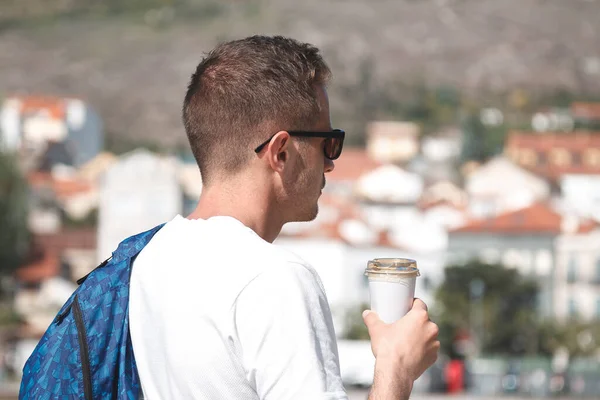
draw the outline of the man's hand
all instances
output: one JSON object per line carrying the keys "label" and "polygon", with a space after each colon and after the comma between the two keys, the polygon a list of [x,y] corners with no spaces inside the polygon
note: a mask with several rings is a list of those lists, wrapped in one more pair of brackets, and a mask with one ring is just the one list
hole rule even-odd
{"label": "man's hand", "polygon": [[438,326],[429,320],[427,306],[419,299],[415,299],[412,308],[404,317],[392,324],[385,324],[374,311],[366,310],[363,314],[363,319],[368,329],[371,340],[371,346],[378,365],[394,370],[385,373],[396,377],[409,378],[412,382],[422,375],[437,359],[441,343],[437,339],[439,330]]}

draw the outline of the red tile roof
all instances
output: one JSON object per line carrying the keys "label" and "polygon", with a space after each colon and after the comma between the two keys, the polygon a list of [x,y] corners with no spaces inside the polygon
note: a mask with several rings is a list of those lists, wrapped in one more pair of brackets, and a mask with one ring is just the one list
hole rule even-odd
{"label": "red tile roof", "polygon": [[459,211],[466,211],[467,207],[467,204],[463,204],[459,205],[454,203],[447,199],[438,199],[434,201],[428,202],[421,199],[416,204],[418,209],[422,211],[426,211],[439,206],[445,206],[453,208]]}
{"label": "red tile roof", "polygon": [[63,230],[52,234],[34,235],[32,240],[33,244],[30,255],[31,260],[17,269],[15,272],[16,279],[25,283],[39,283],[44,280],[58,275],[60,271],[60,256],[65,250],[72,249],[96,250],[97,246],[97,233],[95,228],[79,228],[75,229]]}
{"label": "red tile roof", "polygon": [[368,155],[365,149],[349,148],[345,148],[342,153],[339,159],[334,161],[335,166],[334,170],[326,175],[326,179],[332,181],[355,181],[361,176],[373,170],[382,165],[382,163],[372,159]]}
{"label": "red tile roof", "polygon": [[[560,234],[563,230],[563,217],[547,205],[542,203],[537,203],[532,206],[485,220],[474,220],[461,227],[451,231],[451,233],[470,233],[515,234]],[[594,221],[585,220],[579,224],[576,233],[586,233],[591,231],[598,226]]]}
{"label": "red tile roof", "polygon": [[59,254],[65,250],[70,249],[78,249],[95,250],[97,247],[97,231],[95,227],[86,228],[68,229],[62,230],[52,234],[35,235],[33,240],[37,243],[44,249],[54,251]]}
{"label": "red tile roof", "polygon": [[27,96],[25,97],[17,97],[15,98],[21,102],[21,113],[27,114],[25,113],[36,112],[42,110],[48,112],[51,117],[55,119],[64,119],[66,114],[66,103],[63,98],[40,96]]}
{"label": "red tile roof", "polygon": [[54,178],[50,173],[44,172],[36,171],[28,174],[27,176],[27,180],[30,186],[35,188],[46,187],[51,189],[59,199],[63,199],[71,196],[88,192],[93,189],[93,185],[90,183],[83,180],[74,178],[64,179],[60,179]]}
{"label": "red tile roof", "polygon": [[510,148],[526,148],[538,151],[548,151],[554,148],[559,147],[574,151],[580,151],[592,147],[600,148],[600,132],[578,131],[571,133],[537,133],[518,131],[511,131],[508,136],[505,147]]}
{"label": "red tile roof", "polygon": [[[538,134],[527,132],[513,131],[508,136],[505,146],[505,154],[519,165],[540,176],[553,180],[565,174],[591,174],[600,173],[600,163],[592,165],[586,162],[586,155],[588,151],[600,151],[600,132],[577,131],[572,133],[548,133]],[[562,149],[568,152],[572,158],[570,162],[562,165],[558,165],[549,159],[551,151],[557,149]],[[523,164],[518,156],[514,155],[522,150],[530,150],[540,159],[533,165]]]}
{"label": "red tile roof", "polygon": [[319,202],[320,205],[332,207],[339,211],[336,220],[325,222],[319,224],[313,223],[311,229],[303,230],[299,232],[291,234],[282,233],[281,237],[294,238],[323,238],[330,239],[353,245],[341,234],[340,229],[342,222],[350,220],[357,220],[362,222],[377,235],[374,242],[370,246],[401,248],[396,244],[394,244],[388,231],[384,230],[378,230],[370,226],[355,203],[333,195],[324,194]]}
{"label": "red tile roof", "polygon": [[31,284],[38,283],[58,275],[60,271],[60,262],[57,253],[50,251],[44,251],[40,257],[18,268],[15,272],[15,277],[19,282]]}
{"label": "red tile roof", "polygon": [[571,115],[576,118],[586,119],[591,120],[600,120],[600,103],[594,103],[576,102],[571,105]]}

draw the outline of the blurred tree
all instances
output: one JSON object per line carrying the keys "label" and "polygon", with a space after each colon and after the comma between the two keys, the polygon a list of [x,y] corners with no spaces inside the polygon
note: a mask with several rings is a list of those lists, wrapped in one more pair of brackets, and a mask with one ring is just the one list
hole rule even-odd
{"label": "blurred tree", "polygon": [[377,109],[373,113],[379,118],[416,122],[421,127],[421,134],[426,136],[446,127],[458,125],[459,119],[459,113],[463,100],[461,94],[456,88],[450,86],[428,87],[424,78],[413,82],[397,81],[391,82],[378,89],[377,98]]}
{"label": "blurred tree", "polygon": [[149,139],[134,139],[128,138],[113,132],[108,132],[105,141],[105,150],[112,153],[119,155],[123,154],[142,148],[152,152],[161,154],[168,153],[171,149],[155,140]]}
{"label": "blurred tree", "polygon": [[571,357],[588,357],[595,356],[600,348],[600,320],[589,321],[571,320],[563,322],[551,321],[549,320],[542,323],[539,328],[540,344],[540,351],[545,354],[553,354],[560,348],[566,349]]}
{"label": "blurred tree", "polygon": [[351,308],[346,312],[345,317],[345,330],[342,336],[344,339],[351,340],[370,340],[369,336],[368,331],[363,321],[362,312],[370,307],[366,302],[355,307]]}
{"label": "blurred tree", "polygon": [[14,156],[0,151],[0,266],[0,279],[11,275],[23,260],[28,250],[29,242],[29,235],[27,223],[28,203],[28,187]]}
{"label": "blurred tree", "polygon": [[484,161],[488,158],[488,154],[485,142],[485,127],[480,120],[478,113],[470,111],[463,118],[462,126],[463,134],[463,145],[461,153],[461,158],[462,162],[473,161]]}
{"label": "blurred tree", "polygon": [[504,124],[496,126],[487,126],[482,123],[479,109],[471,109],[464,114],[462,119],[463,143],[461,153],[461,162],[474,161],[483,162],[496,155],[502,153],[507,128]]}
{"label": "blurred tree", "polygon": [[98,208],[95,208],[82,218],[78,219],[73,218],[67,213],[61,210],[61,219],[65,227],[71,227],[75,228],[86,227],[97,227],[98,223]]}
{"label": "blurred tree", "polygon": [[539,339],[537,331],[535,305],[538,289],[535,283],[520,276],[516,270],[506,268],[501,265],[492,265],[473,261],[465,265],[446,267],[444,280],[436,292],[435,306],[431,308],[432,318],[440,327],[440,335],[443,351],[451,355],[456,355],[455,338],[465,331],[475,333],[482,352],[497,354],[536,354],[539,349]]}
{"label": "blurred tree", "polygon": [[407,120],[424,124],[426,124],[432,121],[434,116],[433,108],[434,102],[434,96],[424,83],[417,83],[412,89],[410,98],[405,102],[402,116]]}
{"label": "blurred tree", "polygon": [[549,93],[544,96],[541,100],[544,104],[542,105],[548,105],[553,107],[568,108],[575,99],[574,94],[570,91],[563,88],[559,88],[554,91]]}

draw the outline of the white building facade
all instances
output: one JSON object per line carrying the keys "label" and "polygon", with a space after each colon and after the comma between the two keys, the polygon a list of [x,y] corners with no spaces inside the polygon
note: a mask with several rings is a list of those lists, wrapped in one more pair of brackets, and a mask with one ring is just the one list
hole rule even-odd
{"label": "white building facade", "polygon": [[177,165],[175,161],[159,157],[146,150],[137,150],[125,155],[104,174],[100,187],[99,215],[98,224],[98,261],[100,262],[109,257],[123,239],[152,228],[157,225],[168,221],[181,212],[183,204],[181,188],[177,174]]}

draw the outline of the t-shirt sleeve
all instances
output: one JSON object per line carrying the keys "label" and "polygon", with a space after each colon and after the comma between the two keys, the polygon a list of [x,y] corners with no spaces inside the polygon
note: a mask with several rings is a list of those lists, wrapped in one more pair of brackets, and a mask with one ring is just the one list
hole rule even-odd
{"label": "t-shirt sleeve", "polygon": [[256,389],[258,395],[261,400],[315,399],[347,399],[340,375],[337,346],[330,309],[319,279],[315,272],[301,264],[288,263],[263,272],[245,287],[238,297],[233,308],[236,334],[247,379]]}

